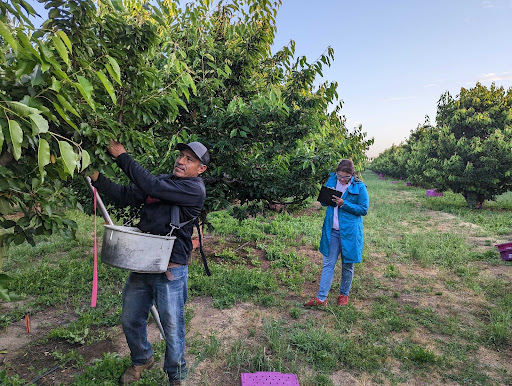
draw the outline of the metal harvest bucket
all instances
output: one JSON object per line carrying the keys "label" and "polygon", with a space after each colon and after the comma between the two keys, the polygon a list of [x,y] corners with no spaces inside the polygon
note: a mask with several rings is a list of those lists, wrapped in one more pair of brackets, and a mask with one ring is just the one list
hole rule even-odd
{"label": "metal harvest bucket", "polygon": [[[99,195],[97,195],[97,203],[102,214],[106,222],[101,252],[101,261],[106,264],[116,267],[140,273],[161,273],[166,272],[176,236],[163,236],[150,234],[141,232],[139,228],[126,226],[118,226],[114,225]],[[85,177],[86,182],[94,195],[94,189],[91,183],[90,177]]]}
{"label": "metal harvest bucket", "polygon": [[110,225],[105,225],[101,254],[101,261],[112,266],[140,273],[161,273],[167,270],[170,257],[176,236],[162,236],[144,233],[137,228],[133,227]]}

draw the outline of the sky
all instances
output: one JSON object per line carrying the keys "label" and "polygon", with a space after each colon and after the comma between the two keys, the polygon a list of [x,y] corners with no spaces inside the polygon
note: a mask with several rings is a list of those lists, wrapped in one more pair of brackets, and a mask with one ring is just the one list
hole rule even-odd
{"label": "sky", "polygon": [[276,49],[285,45],[292,39],[296,42],[296,55],[304,55],[311,61],[317,59],[330,45],[335,51],[334,61],[329,69],[324,72],[324,80],[338,81],[338,93],[343,102],[342,114],[346,116],[348,129],[353,129],[361,124],[368,137],[373,137],[375,142],[367,154],[373,158],[393,144],[399,145],[429,116],[431,124],[435,124],[437,103],[441,95],[448,90],[455,98],[462,88],[473,88],[478,81],[488,88],[492,82],[507,89],[512,86],[512,0],[314,0],[284,0],[276,19],[277,33],[274,45]]}
{"label": "sky", "polygon": [[[497,86],[512,87],[512,0],[283,0],[276,17],[277,31],[273,48],[274,53],[294,39],[297,56],[306,56],[309,62],[316,60],[331,46],[334,50],[334,60],[320,81],[337,81],[338,93],[343,103],[342,114],[347,118],[346,125],[350,130],[361,125],[368,138],[376,140],[366,155],[374,157],[394,144],[398,145],[407,139],[412,131],[425,122],[426,115],[435,124],[437,103],[441,95],[447,91],[456,98],[462,88],[472,88],[479,82],[488,87],[494,82]],[[34,0],[29,0],[37,11],[42,7]]]}

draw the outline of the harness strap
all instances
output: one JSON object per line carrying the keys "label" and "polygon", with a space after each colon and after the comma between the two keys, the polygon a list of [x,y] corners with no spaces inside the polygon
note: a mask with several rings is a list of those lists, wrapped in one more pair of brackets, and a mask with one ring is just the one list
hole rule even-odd
{"label": "harness strap", "polygon": [[201,256],[205,270],[207,276],[211,276],[211,273],[207,264],[206,256],[205,255],[203,251],[202,244],[202,240],[201,231],[199,225],[199,221],[197,221],[194,223],[197,229],[199,240],[199,247]]}
{"label": "harness strap", "polygon": [[174,205],[171,210],[171,230],[170,235],[175,229],[179,229],[191,222],[194,221],[193,225],[195,225],[197,229],[199,240],[199,248],[202,260],[205,270],[207,276],[212,276],[207,263],[206,257],[203,250],[201,230],[200,229],[199,222],[196,217],[184,222],[180,223],[179,220],[179,206]]}
{"label": "harness strap", "polygon": [[171,209],[171,220],[170,227],[171,225],[171,230],[170,234],[172,235],[172,234],[175,229],[179,229],[196,219],[196,217],[194,217],[187,221],[179,223],[179,219],[180,215],[179,214],[179,207],[175,205],[173,205]]}

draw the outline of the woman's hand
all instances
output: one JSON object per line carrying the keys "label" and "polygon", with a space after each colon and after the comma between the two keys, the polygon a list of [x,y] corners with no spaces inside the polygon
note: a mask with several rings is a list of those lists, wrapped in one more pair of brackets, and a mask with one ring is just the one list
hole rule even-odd
{"label": "woman's hand", "polygon": [[344,200],[341,198],[334,195],[332,197],[332,201],[338,206],[342,206],[344,204]]}

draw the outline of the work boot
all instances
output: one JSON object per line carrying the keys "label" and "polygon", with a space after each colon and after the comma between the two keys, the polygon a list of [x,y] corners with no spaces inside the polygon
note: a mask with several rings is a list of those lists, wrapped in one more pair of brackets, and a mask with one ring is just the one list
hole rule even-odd
{"label": "work boot", "polygon": [[153,366],[154,362],[153,357],[150,357],[146,363],[142,365],[133,365],[126,369],[126,370],[120,379],[120,385],[127,385],[135,382],[139,380],[143,371],[149,369]]}

